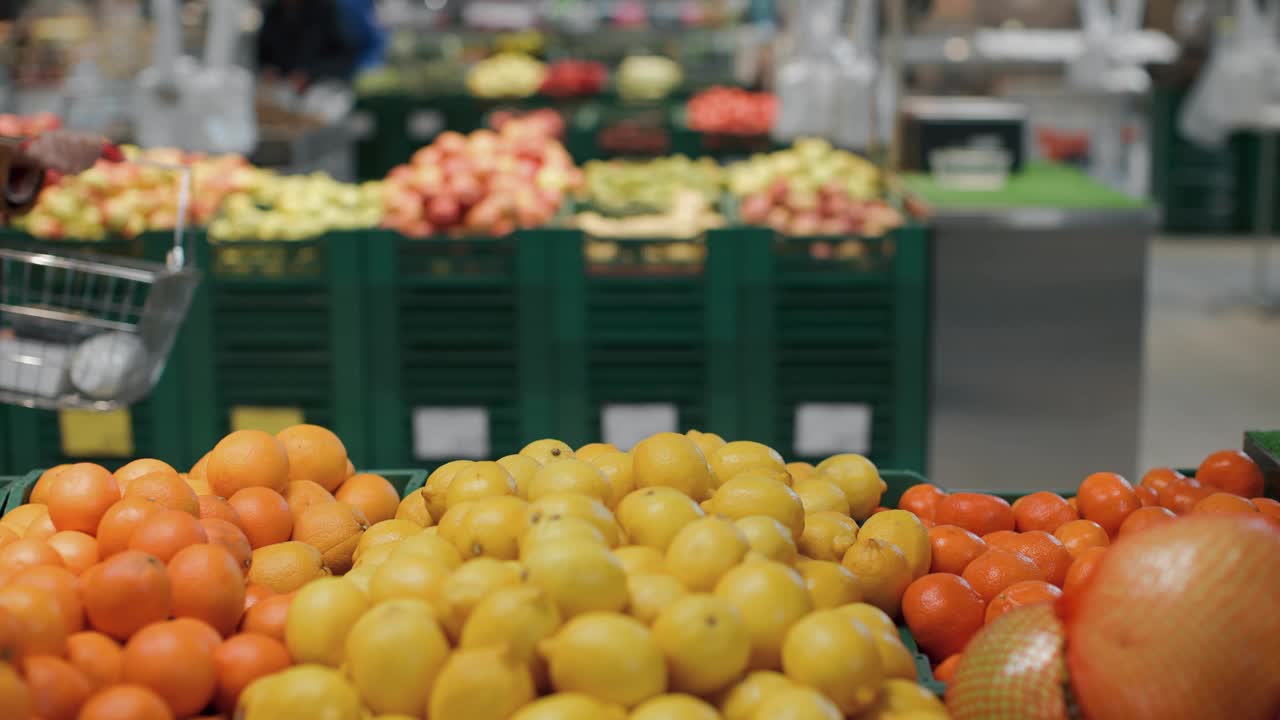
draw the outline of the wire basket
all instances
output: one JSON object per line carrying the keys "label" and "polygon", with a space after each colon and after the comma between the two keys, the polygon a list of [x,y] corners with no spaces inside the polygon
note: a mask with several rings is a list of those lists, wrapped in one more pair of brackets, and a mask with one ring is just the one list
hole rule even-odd
{"label": "wire basket", "polygon": [[187,266],[184,239],[185,220],[190,192],[190,169],[185,167],[159,166],[179,173],[178,213],[173,246],[164,264],[66,251],[50,252],[47,247],[0,247],[0,403],[50,409],[74,408],[108,410],[128,406],[145,397],[158,381],[199,282],[199,273]]}

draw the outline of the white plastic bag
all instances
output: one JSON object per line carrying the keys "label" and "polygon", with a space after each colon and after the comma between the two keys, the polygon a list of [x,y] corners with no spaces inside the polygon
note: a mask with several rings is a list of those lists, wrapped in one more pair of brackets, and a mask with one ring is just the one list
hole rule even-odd
{"label": "white plastic bag", "polygon": [[1232,130],[1249,124],[1261,115],[1269,100],[1273,69],[1273,57],[1268,57],[1267,44],[1274,46],[1274,30],[1266,28],[1254,0],[1237,0],[1234,23],[1228,30],[1220,30],[1204,67],[1193,85],[1178,119],[1179,130],[1186,137],[1197,143],[1210,146],[1220,145]]}

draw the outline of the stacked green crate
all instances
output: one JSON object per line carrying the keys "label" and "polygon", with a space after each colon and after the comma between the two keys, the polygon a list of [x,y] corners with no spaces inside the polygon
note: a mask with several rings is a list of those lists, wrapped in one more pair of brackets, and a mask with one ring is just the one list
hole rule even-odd
{"label": "stacked green crate", "polygon": [[367,344],[363,312],[365,269],[363,248],[370,232],[346,231],[298,242],[240,242],[213,244],[200,240],[196,253],[206,274],[188,317],[187,370],[192,449],[197,458],[231,430],[249,428],[275,430],[298,421],[322,425],[339,434],[356,466],[369,465],[366,377]]}
{"label": "stacked green crate", "polygon": [[391,233],[379,233],[368,245],[370,273],[367,318],[371,341],[370,374],[372,444],[379,464],[431,464],[459,458],[491,459],[518,451],[528,439],[549,433],[553,392],[550,381],[547,313],[550,282],[547,259],[550,247],[566,233],[553,230],[525,231],[497,239],[445,239],[413,240]]}
{"label": "stacked green crate", "polygon": [[[83,410],[52,411],[11,406],[0,407],[0,430],[5,436],[0,442],[0,469],[10,472],[25,472],[33,468],[75,462],[97,462],[112,469],[138,456],[156,457],[179,465],[189,461],[185,440],[185,417],[181,363],[184,335],[180,333],[163,374],[149,397],[126,410],[99,413]],[[134,238],[88,242],[74,241],[37,241],[19,234],[7,234],[3,241],[32,246],[56,254],[67,252],[100,254],[104,262],[111,262],[114,256],[163,262],[173,243],[173,233],[155,232]]]}
{"label": "stacked green crate", "polygon": [[1160,88],[1152,97],[1152,193],[1162,206],[1164,232],[1174,233],[1230,233],[1246,229],[1254,196],[1248,193],[1252,182],[1247,173],[1254,164],[1247,161],[1251,156],[1244,151],[1248,141],[1238,136],[1221,148],[1205,148],[1194,144],[1179,132],[1176,121],[1186,92]]}

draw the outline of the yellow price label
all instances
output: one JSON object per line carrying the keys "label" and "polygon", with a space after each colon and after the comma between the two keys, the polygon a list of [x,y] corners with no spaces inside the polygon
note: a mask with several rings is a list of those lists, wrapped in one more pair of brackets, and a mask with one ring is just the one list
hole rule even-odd
{"label": "yellow price label", "polygon": [[301,408],[288,407],[236,406],[231,409],[230,418],[231,431],[246,430],[259,430],[274,434],[288,427],[304,423],[305,419]]}
{"label": "yellow price label", "polygon": [[68,409],[59,411],[59,421],[62,452],[69,457],[124,458],[132,457],[135,453],[130,413],[125,409],[102,412]]}

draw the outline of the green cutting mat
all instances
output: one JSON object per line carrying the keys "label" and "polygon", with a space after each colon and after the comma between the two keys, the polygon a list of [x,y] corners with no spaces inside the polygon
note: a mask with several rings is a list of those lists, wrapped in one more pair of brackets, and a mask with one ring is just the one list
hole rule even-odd
{"label": "green cutting mat", "polygon": [[1136,209],[1147,205],[1144,201],[1126,195],[1094,180],[1075,168],[1058,164],[1042,162],[1029,162],[1021,173],[1011,176],[1005,187],[997,191],[959,191],[941,187],[929,174],[905,174],[902,179],[909,189],[931,205],[941,208],[1043,208],[1066,209]]}

